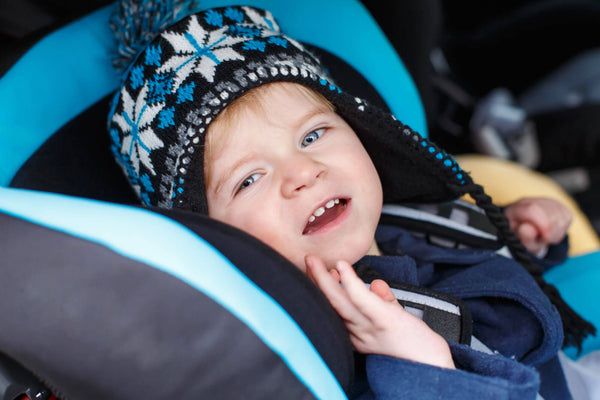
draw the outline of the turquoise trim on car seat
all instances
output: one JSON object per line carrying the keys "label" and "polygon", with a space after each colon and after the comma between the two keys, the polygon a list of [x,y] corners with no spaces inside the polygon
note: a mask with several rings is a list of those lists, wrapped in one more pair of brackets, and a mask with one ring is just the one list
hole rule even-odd
{"label": "turquoise trim on car seat", "polygon": [[[0,173],[0,186],[7,186],[20,167],[42,143],[63,125],[87,108],[118,88],[118,77],[111,67],[110,54],[114,45],[108,22],[113,6],[103,8],[47,36],[26,53],[0,80]],[[278,0],[249,0],[245,3],[270,10],[281,25],[284,32],[297,39],[326,49],[350,63],[370,81],[400,120],[426,136],[427,130],[424,110],[416,87],[393,47],[359,1],[337,0],[333,1],[305,0],[301,8]],[[241,2],[229,0],[209,0],[201,3],[206,8],[237,4]]]}
{"label": "turquoise trim on car seat", "polygon": [[[318,399],[346,399],[343,390],[312,344],[293,319],[270,297],[244,275],[214,248],[189,230],[166,217],[141,209],[60,195],[0,187],[0,211],[28,221],[103,245],[120,254],[146,264],[175,276],[213,299],[246,324],[268,346],[284,360],[291,370]],[[211,273],[200,273],[198,259],[210,266]]]}
{"label": "turquoise trim on car seat", "polygon": [[[596,252],[574,257],[570,257],[563,263],[549,270],[544,276],[546,281],[556,286],[567,303],[576,311],[597,327],[600,327],[600,310],[596,301],[591,300],[597,298],[598,289],[600,286],[600,252]],[[584,340],[581,353],[577,355],[577,349],[572,347],[565,349],[565,353],[574,359],[596,350],[600,350],[600,336],[589,337]]]}
{"label": "turquoise trim on car seat", "polygon": [[0,186],[7,186],[20,167],[40,145],[64,124],[102,98],[115,90],[119,78],[112,68],[108,53],[113,45],[110,35],[108,19],[113,7],[106,7],[46,36],[21,58],[0,80],[0,154]]}

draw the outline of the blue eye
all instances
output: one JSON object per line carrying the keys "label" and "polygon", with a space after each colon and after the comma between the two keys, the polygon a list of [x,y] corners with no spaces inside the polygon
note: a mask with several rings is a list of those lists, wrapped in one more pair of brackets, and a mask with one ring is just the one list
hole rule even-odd
{"label": "blue eye", "polygon": [[307,134],[303,139],[301,145],[302,147],[306,147],[311,144],[318,140],[321,137],[325,130],[326,129],[322,128],[313,131]]}
{"label": "blue eye", "polygon": [[248,177],[240,184],[236,193],[241,191],[245,189],[254,183],[260,178],[260,174],[256,173]]}

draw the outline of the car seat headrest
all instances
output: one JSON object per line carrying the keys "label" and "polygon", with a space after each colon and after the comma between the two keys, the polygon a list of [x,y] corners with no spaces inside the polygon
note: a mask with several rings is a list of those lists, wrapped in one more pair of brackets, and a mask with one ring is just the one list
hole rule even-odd
{"label": "car seat headrest", "polygon": [[[45,141],[19,169],[10,183],[11,187],[39,190],[126,204],[138,204],[139,201],[110,152],[109,136],[106,130],[105,123],[108,113],[110,96],[107,96],[70,121]],[[306,45],[312,52],[318,55],[331,70],[332,77],[350,91],[385,109],[387,108],[386,103],[365,78],[346,62],[329,52],[316,46]]]}
{"label": "car seat headrest", "polygon": [[[114,91],[118,85],[118,76],[112,68],[110,58],[114,45],[108,21],[115,4],[103,8],[48,35],[25,54],[0,80],[0,176],[0,185],[6,186],[25,162],[48,138],[69,121]],[[376,23],[359,1],[338,0],[325,3],[310,0],[299,7],[294,3],[271,0],[254,0],[256,6],[272,11],[290,35],[301,41],[320,47],[344,60],[366,77],[397,117],[426,137],[427,129],[424,111],[415,85],[394,49]],[[210,0],[202,3],[207,8],[229,5],[234,2],[226,0]],[[312,11],[316,6],[321,10],[316,14]],[[44,65],[44,73],[40,73],[39,65]],[[347,40],[337,40],[342,34]],[[333,20],[330,15],[340,15]]]}

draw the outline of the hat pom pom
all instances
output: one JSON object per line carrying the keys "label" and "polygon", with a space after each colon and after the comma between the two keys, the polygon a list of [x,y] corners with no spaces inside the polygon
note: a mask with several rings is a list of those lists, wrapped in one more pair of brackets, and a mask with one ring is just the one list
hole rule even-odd
{"label": "hat pom pom", "polygon": [[198,2],[194,0],[166,0],[162,1],[144,0],[119,0],[115,10],[110,19],[110,24],[117,41],[117,47],[113,59],[113,66],[117,71],[122,72],[127,69],[141,51],[168,26],[185,16],[195,11],[198,7]]}

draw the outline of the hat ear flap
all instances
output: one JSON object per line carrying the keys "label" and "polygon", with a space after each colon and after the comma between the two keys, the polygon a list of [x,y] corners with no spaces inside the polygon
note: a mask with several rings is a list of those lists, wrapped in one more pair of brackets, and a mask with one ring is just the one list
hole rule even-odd
{"label": "hat ear flap", "polygon": [[344,101],[336,102],[337,110],[354,129],[372,160],[379,174],[382,183],[384,202],[392,203],[409,202],[435,202],[452,200],[466,193],[468,184],[472,183],[470,176],[464,172],[453,158],[439,147],[396,119],[389,113],[369,105],[363,100],[355,98],[342,94]]}
{"label": "hat ear flap", "polygon": [[463,171],[453,158],[434,144],[398,121],[392,116],[374,107],[367,106],[361,99],[354,99],[358,106],[347,108],[348,102],[340,102],[345,118],[354,128],[377,168],[382,183],[384,202],[392,203],[411,202],[423,202],[428,203],[452,200],[468,192],[497,229],[500,239],[506,244],[515,260],[526,269],[559,312],[564,327],[564,346],[573,345],[581,349],[584,337],[596,334],[596,329],[591,323],[584,319],[565,302],[556,288],[544,280],[542,268],[534,262],[518,237],[514,234],[504,213],[485,192],[481,186],[474,183],[468,174]]}

